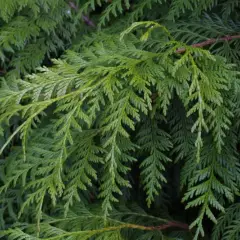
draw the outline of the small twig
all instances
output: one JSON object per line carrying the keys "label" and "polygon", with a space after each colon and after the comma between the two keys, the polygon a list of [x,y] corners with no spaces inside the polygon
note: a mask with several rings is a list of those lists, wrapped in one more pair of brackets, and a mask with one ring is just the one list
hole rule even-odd
{"label": "small twig", "polygon": [[85,15],[82,16],[82,17],[86,24],[90,26],[95,27],[95,24],[89,19],[90,18]]}
{"label": "small twig", "polygon": [[154,227],[156,226],[152,227],[149,227],[149,230],[160,230],[160,231],[171,227],[175,227],[180,228],[185,230],[189,230],[189,226],[187,224],[178,222],[168,222],[168,223],[158,226]]}
{"label": "small twig", "polygon": [[[82,15],[82,18],[86,24],[90,26],[95,27],[95,25],[88,16],[84,15]],[[70,1],[69,4],[70,8],[74,9],[76,12],[78,9],[78,8],[74,2]]]}
{"label": "small twig", "polygon": [[[219,41],[230,41],[234,39],[240,39],[240,35],[235,35],[231,36],[226,36],[214,39],[209,39],[205,41],[199,43],[193,44],[190,46],[196,48],[196,47],[200,47],[199,48],[213,44]],[[183,53],[187,50],[185,48],[181,48],[177,50],[176,53]]]}
{"label": "small twig", "polygon": [[3,69],[0,69],[0,76],[3,75],[7,74],[5,73],[7,72]]}

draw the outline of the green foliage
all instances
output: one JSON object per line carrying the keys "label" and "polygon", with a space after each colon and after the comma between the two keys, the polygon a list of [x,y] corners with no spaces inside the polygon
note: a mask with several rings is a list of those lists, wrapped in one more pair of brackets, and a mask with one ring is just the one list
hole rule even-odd
{"label": "green foliage", "polygon": [[7,70],[9,75],[18,77],[22,74],[25,74],[32,71],[42,63],[46,56],[50,57],[53,53],[56,55],[59,50],[65,49],[65,46],[71,42],[74,35],[78,30],[80,17],[73,12],[65,1],[61,0],[44,1],[32,0],[17,1],[13,0],[9,1],[0,1],[0,50],[0,65]]}
{"label": "green foliage", "polygon": [[239,203],[236,203],[227,208],[225,214],[223,214],[219,217],[218,221],[218,225],[215,226],[213,233],[213,239],[226,239],[224,240],[231,239],[237,239],[239,236],[239,213],[240,215]]}
{"label": "green foliage", "polygon": [[[196,240],[200,232],[204,235],[203,231],[203,227],[202,223],[204,215],[207,215],[213,222],[218,223],[211,208],[214,208],[220,211],[224,212],[224,207],[222,206],[221,199],[224,198],[230,202],[234,202],[234,194],[237,193],[238,189],[236,182],[237,182],[235,175],[233,171],[238,168],[237,164],[237,160],[232,152],[230,151],[231,147],[227,148],[223,150],[220,156],[217,153],[216,149],[209,143],[210,147],[209,145],[206,149],[206,153],[203,149],[201,160],[201,165],[196,167],[192,177],[188,184],[188,192],[184,195],[183,201],[188,201],[187,208],[189,208],[201,205],[202,206],[199,213],[199,217],[192,223],[190,227],[197,226],[197,230],[195,238]],[[217,199],[221,196],[220,200]]]}
{"label": "green foliage", "polygon": [[[239,74],[239,16],[238,1],[224,1],[218,0],[192,1],[174,0],[170,2],[157,0],[122,1],[118,0],[52,1],[27,0],[21,1],[0,1],[0,65],[6,72],[1,79],[0,96],[0,187],[0,235],[3,239],[94,240],[115,239],[119,240],[192,239],[238,239],[240,221],[238,200],[240,183],[239,144],[240,83]],[[209,224],[215,228],[209,230]]]}
{"label": "green foliage", "polygon": [[200,15],[202,12],[207,10],[210,9],[216,5],[218,1],[216,0],[196,0],[198,1],[192,0],[183,1],[181,0],[176,0],[172,2],[172,4],[171,8],[169,12],[169,19],[171,19],[175,20],[176,16],[178,19],[181,15],[181,14],[190,11],[188,12],[192,12],[195,14]]}

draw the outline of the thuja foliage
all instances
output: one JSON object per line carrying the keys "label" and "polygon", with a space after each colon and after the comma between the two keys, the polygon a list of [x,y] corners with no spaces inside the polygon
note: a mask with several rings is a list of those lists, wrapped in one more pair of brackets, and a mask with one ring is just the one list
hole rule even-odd
{"label": "thuja foliage", "polygon": [[131,1],[127,0],[43,1],[38,0],[4,1],[0,2],[0,51],[2,71],[0,94],[0,111],[1,155],[0,220],[1,228],[0,235],[3,239],[90,240],[114,239],[118,240],[193,239],[213,239],[238,240],[240,235],[239,187],[240,183],[239,140],[240,95],[239,56],[240,32],[239,1],[233,0],[183,0],[145,0]]}
{"label": "thuja foliage", "polygon": [[2,74],[7,72],[8,78],[13,77],[19,77],[32,71],[42,63],[53,56],[58,56],[59,52],[67,48],[72,41],[73,36],[80,30],[79,28],[82,24],[81,16],[73,10],[71,8],[67,2],[60,0],[20,0],[22,1],[12,0],[8,1],[2,0],[0,2],[0,66]]}

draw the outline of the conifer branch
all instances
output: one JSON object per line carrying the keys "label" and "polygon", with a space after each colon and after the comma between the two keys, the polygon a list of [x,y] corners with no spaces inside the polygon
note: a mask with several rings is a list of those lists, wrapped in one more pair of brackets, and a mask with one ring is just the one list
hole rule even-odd
{"label": "conifer branch", "polygon": [[[240,35],[237,35],[229,36],[228,35],[223,37],[213,39],[209,39],[205,41],[199,43],[193,44],[192,43],[191,47],[198,48],[196,47],[200,48],[210,45],[211,45],[217,42],[222,41],[227,41],[227,42],[232,40],[235,39],[240,39]],[[176,53],[183,53],[187,50],[185,48],[181,48],[177,50]]]}
{"label": "conifer branch", "polygon": [[[75,237],[82,237],[86,236],[90,237],[94,236],[98,234],[109,232],[113,232],[128,228],[132,229],[136,229],[146,231],[151,231],[156,230],[160,231],[170,227],[177,227],[181,228],[185,230],[189,230],[188,224],[184,224],[175,222],[169,222],[168,224],[162,225],[155,227],[150,226],[148,227],[140,225],[134,224],[129,224],[129,223],[118,225],[120,226],[112,226],[98,229],[90,230],[76,231],[68,232],[64,232],[61,234],[54,236],[46,238],[42,238],[40,239],[49,240],[57,240],[65,238],[69,238],[69,239],[74,236]],[[15,234],[16,229],[10,229],[5,231],[2,233],[6,236],[7,235],[11,237],[14,232]],[[19,228],[20,232],[22,231]]]}
{"label": "conifer branch", "polygon": [[[189,231],[189,227],[187,224],[175,222],[167,222],[169,223],[158,226],[146,226],[134,224],[130,224],[128,223],[117,226],[113,226],[99,229],[94,230],[90,230],[71,232],[67,232],[62,234],[61,237],[67,237],[75,235],[82,235],[84,232],[87,236],[87,234],[91,234],[91,236],[101,233],[121,230],[121,229],[125,229],[129,228],[132,229],[136,229],[146,231],[151,231],[156,230],[161,231],[168,228],[173,227],[175,227],[183,229]],[[47,239],[49,240],[52,240],[59,239],[59,235],[58,236],[54,236]]]}

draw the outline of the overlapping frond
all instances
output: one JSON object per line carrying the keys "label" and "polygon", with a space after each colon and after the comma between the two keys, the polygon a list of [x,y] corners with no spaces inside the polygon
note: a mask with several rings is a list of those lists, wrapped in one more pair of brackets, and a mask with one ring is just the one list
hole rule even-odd
{"label": "overlapping frond", "polygon": [[[201,206],[198,218],[191,224],[191,227],[198,227],[194,239],[198,239],[199,234],[204,235],[203,224],[204,217],[206,216],[215,223],[217,223],[217,219],[212,209],[212,207],[224,213],[223,199],[224,199],[230,202],[234,202],[234,196],[238,190],[238,186],[236,176],[234,171],[238,171],[238,163],[235,152],[234,148],[234,144],[230,144],[227,148],[225,145],[221,155],[218,154],[216,149],[212,143],[206,140],[208,144],[203,148],[201,162],[199,165],[195,164],[195,169],[193,173],[192,177],[188,184],[188,192],[184,195],[183,201],[188,201],[187,208],[193,208],[191,207]],[[185,168],[189,168],[186,165]],[[233,135],[230,137],[234,137]]]}
{"label": "overlapping frond", "polygon": [[172,145],[169,134],[162,130],[159,126],[161,122],[157,119],[151,119],[144,122],[141,127],[137,136],[138,144],[141,149],[141,155],[146,156],[140,165],[141,171],[142,180],[144,185],[144,189],[146,192],[147,196],[146,200],[149,207],[153,201],[155,196],[158,195],[162,187],[161,186],[162,183],[166,183],[167,180],[164,176],[165,167],[164,165],[171,161],[166,154],[170,149]]}

